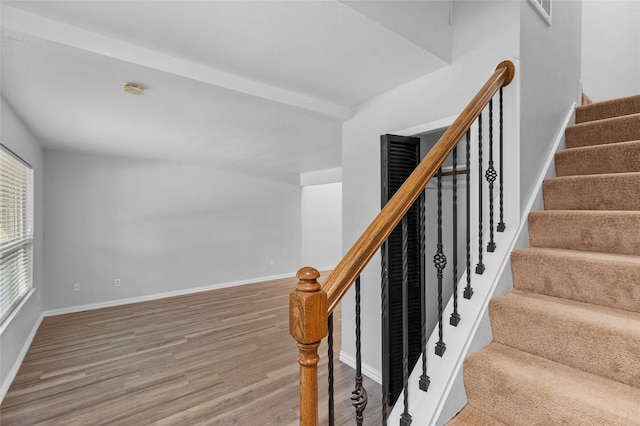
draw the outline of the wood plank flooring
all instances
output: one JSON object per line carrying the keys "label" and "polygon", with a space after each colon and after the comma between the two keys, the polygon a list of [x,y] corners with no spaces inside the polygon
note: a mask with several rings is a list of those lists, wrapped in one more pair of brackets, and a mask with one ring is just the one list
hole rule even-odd
{"label": "wood plank flooring", "polygon": [[[0,425],[246,425],[294,425],[298,423],[298,382],[297,349],[288,332],[288,294],[295,286],[294,278],[272,281],[116,307],[45,318],[40,327],[17,375],[0,407]],[[354,370],[337,361],[335,376],[337,425],[355,425],[349,398],[353,387]],[[364,422],[368,425],[381,425],[381,392],[378,384],[365,377],[369,400]],[[326,396],[326,347],[324,343],[321,349],[320,396]],[[336,360],[340,342],[340,316],[336,315]],[[326,402],[321,405],[320,424],[326,424]]]}

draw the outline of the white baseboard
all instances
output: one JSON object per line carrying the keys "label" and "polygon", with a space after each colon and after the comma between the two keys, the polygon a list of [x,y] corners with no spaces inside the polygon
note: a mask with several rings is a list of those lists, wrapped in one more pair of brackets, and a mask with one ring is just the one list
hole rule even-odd
{"label": "white baseboard", "polygon": [[[382,383],[381,372],[370,365],[366,363],[362,363],[361,368],[362,374],[373,380],[380,385]],[[340,350],[339,360],[342,362],[355,369],[356,367],[356,361],[354,357]]]}
{"label": "white baseboard", "polygon": [[230,282],[214,284],[209,286],[197,287],[136,297],[93,303],[62,308],[45,310],[43,313],[45,317],[60,315],[79,312],[117,306],[148,301],[171,297],[179,296],[208,291],[274,280],[279,279],[296,277],[294,272],[277,275],[262,277]]}
{"label": "white baseboard", "polygon": [[3,401],[21,366],[24,359],[40,325],[44,317],[44,313],[41,313],[38,319],[35,323],[29,335],[25,341],[15,362],[13,366],[6,376],[1,384],[0,391],[0,403]]}

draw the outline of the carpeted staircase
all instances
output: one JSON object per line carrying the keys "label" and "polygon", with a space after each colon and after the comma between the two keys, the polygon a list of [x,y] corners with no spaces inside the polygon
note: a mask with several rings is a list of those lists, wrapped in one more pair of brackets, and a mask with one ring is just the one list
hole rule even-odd
{"label": "carpeted staircase", "polygon": [[489,309],[493,338],[492,343],[469,356],[464,362],[464,381],[468,399],[467,406],[447,425],[640,425],[640,95],[581,106],[576,109],[576,123],[565,131],[567,149],[556,153],[556,177],[543,182],[544,210],[529,215],[529,248],[511,253],[514,290],[491,300]]}

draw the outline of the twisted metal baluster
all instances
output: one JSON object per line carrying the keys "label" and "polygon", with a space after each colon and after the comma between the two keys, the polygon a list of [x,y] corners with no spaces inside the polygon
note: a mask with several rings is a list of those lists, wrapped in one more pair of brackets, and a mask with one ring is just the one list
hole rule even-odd
{"label": "twisted metal baluster", "polygon": [[466,286],[463,294],[465,299],[471,299],[473,292],[471,285],[471,263],[470,240],[471,235],[470,216],[470,204],[471,200],[470,191],[470,178],[471,172],[470,149],[470,129],[466,134],[466,167],[467,171],[466,176],[466,269],[467,273],[466,278]]}
{"label": "twisted metal baluster", "polygon": [[425,265],[425,241],[426,237],[425,232],[425,196],[423,191],[419,198],[419,207],[420,215],[419,219],[420,223],[419,231],[420,247],[420,276],[422,280],[421,285],[421,337],[422,359],[422,373],[419,380],[419,388],[423,391],[427,391],[430,384],[430,379],[427,373],[427,338],[426,315],[426,288]]}
{"label": "twisted metal baluster", "polygon": [[360,282],[360,278],[359,275],[355,282],[356,318],[356,366],[355,389],[352,393],[351,401],[356,411],[356,425],[361,426],[363,421],[363,413],[366,407],[368,400],[366,389],[363,386],[363,381],[361,369],[361,311],[360,307],[361,303]]}
{"label": "twisted metal baluster", "polygon": [[490,240],[487,246],[487,252],[494,252],[496,247],[494,240],[494,203],[493,199],[494,189],[494,183],[497,177],[497,173],[494,167],[493,154],[493,99],[491,99],[489,103],[489,157],[488,168],[485,174],[485,177],[489,184],[489,232]]}
{"label": "twisted metal baluster", "polygon": [[447,262],[445,254],[443,253],[442,234],[442,169],[439,167],[437,174],[437,188],[438,200],[437,204],[438,230],[438,236],[437,251],[434,257],[434,264],[437,270],[438,292],[438,316],[439,340],[436,344],[435,352],[438,356],[442,357],[446,349],[446,345],[443,341],[443,324],[442,322],[443,306],[442,288],[443,272]]}
{"label": "twisted metal baluster", "polygon": [[504,201],[503,178],[504,173],[503,170],[503,91],[500,87],[499,94],[499,158],[500,163],[499,170],[499,188],[500,220],[497,226],[497,231],[502,232],[506,229],[506,225],[504,222]]}
{"label": "twisted metal baluster", "polygon": [[457,215],[458,211],[457,196],[457,147],[453,149],[452,159],[453,163],[452,190],[453,226],[452,232],[453,242],[453,300],[454,310],[450,317],[450,325],[455,326],[459,325],[460,317],[458,310],[458,256],[457,252],[458,226],[458,220]]}
{"label": "twisted metal baluster", "polygon": [[[388,244],[388,240],[383,243],[381,253],[381,304],[382,328],[384,331],[388,320],[388,311],[389,283],[386,245]],[[389,403],[388,396],[390,384],[386,383],[386,380],[383,379],[382,390],[382,419],[385,426],[389,413]],[[383,374],[383,378],[387,376],[386,372],[387,366],[386,360],[383,360],[382,364]],[[388,333],[382,332],[383,348],[387,346],[388,344],[385,337]]]}
{"label": "twisted metal baluster", "polygon": [[482,193],[483,185],[482,162],[482,112],[478,118],[478,126],[479,132],[478,136],[479,142],[478,176],[479,192],[478,196],[479,222],[478,232],[479,244],[478,264],[476,266],[476,274],[483,274],[485,267],[482,260],[483,254],[483,204]]}
{"label": "twisted metal baluster", "polygon": [[334,341],[333,336],[333,312],[328,317],[328,335],[327,339],[328,347],[328,422],[329,426],[334,426],[335,422],[334,417],[335,417],[334,402],[334,356],[333,345]]}
{"label": "twisted metal baluster", "polygon": [[409,354],[408,331],[408,247],[408,220],[406,214],[402,219],[402,296],[403,352],[402,360],[403,366],[404,409],[400,419],[400,426],[410,426],[412,419],[408,407],[409,403],[408,398],[408,387],[409,373],[408,358]]}

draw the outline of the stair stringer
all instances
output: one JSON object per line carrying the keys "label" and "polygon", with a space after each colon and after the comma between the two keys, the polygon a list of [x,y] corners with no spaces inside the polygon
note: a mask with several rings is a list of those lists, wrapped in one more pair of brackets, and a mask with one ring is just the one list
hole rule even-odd
{"label": "stair stringer", "polygon": [[[565,147],[564,130],[575,120],[575,101],[570,107],[566,116],[558,131],[545,163],[538,176],[534,191],[520,215],[519,226],[506,229],[500,239],[503,243],[499,244],[495,252],[485,256],[484,261],[486,268],[484,275],[473,275],[472,280],[474,294],[471,300],[459,298],[459,303],[462,319],[456,328],[449,325],[447,319],[453,311],[453,299],[447,303],[443,316],[446,325],[444,331],[445,340],[447,347],[446,352],[442,358],[429,353],[427,371],[431,381],[428,392],[420,392],[418,383],[422,370],[421,361],[417,363],[409,379],[409,410],[415,425],[444,425],[460,411],[467,402],[462,375],[462,367],[465,357],[490,343],[492,336],[488,315],[488,304],[491,299],[512,289],[513,285],[510,264],[510,256],[511,252],[528,246],[528,216],[530,212],[543,209],[542,187],[544,179],[555,176],[554,157],[556,152]],[[403,399],[401,395],[391,413],[386,424],[393,425],[399,424],[400,416],[404,410]],[[438,340],[438,331],[436,327],[428,341],[427,346],[431,352]],[[459,289],[462,289],[466,280],[466,273],[461,277]]]}

